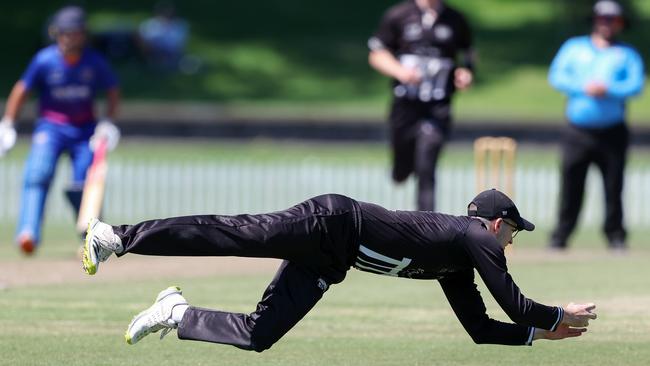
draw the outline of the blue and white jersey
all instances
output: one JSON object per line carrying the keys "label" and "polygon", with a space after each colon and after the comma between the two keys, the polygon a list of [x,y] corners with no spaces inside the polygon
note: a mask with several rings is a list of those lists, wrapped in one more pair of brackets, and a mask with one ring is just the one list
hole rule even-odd
{"label": "blue and white jersey", "polygon": [[[555,57],[551,65],[549,75],[549,81],[552,86],[567,95],[566,116],[570,123],[581,127],[592,128],[599,128],[608,127],[624,121],[625,117],[625,103],[626,99],[638,94],[642,91],[645,79],[643,62],[638,52],[632,47],[623,43],[614,43],[611,47],[599,48],[594,45],[590,36],[582,36],[569,39],[562,46]],[[599,97],[587,95],[585,91],[586,85],[592,82],[598,82],[604,84],[607,89],[606,95]]]}
{"label": "blue and white jersey", "polygon": [[109,89],[117,86],[117,79],[105,59],[97,52],[88,48],[84,49],[79,60],[73,64],[67,63],[57,45],[51,45],[39,51],[34,57],[21,78],[27,89],[37,91],[39,98],[39,117],[47,119],[56,123],[78,125],[94,122],[94,100],[98,91]]}

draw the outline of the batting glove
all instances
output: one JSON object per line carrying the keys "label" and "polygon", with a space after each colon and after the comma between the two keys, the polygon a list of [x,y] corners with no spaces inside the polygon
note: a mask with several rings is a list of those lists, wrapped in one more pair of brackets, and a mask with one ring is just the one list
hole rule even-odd
{"label": "batting glove", "polygon": [[14,122],[11,118],[4,117],[0,122],[0,156],[4,156],[10,149],[14,147],[16,140],[17,135],[14,126]]}
{"label": "batting glove", "polygon": [[91,137],[89,141],[90,148],[94,151],[99,144],[99,140],[105,139],[108,151],[112,151],[118,144],[121,135],[119,129],[110,119],[104,119],[99,121],[95,129],[94,133]]}

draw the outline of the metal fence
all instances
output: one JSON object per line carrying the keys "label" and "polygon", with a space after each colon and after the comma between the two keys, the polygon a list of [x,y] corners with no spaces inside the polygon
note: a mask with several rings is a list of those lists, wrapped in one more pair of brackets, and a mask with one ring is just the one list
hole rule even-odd
{"label": "metal fence", "polygon": [[[152,218],[194,214],[228,214],[266,212],[286,208],[309,197],[325,193],[341,193],[357,199],[377,203],[393,209],[414,209],[415,185],[413,179],[397,187],[390,181],[388,167],[380,164],[366,166],[333,164],[308,159],[300,163],[258,163],[253,161],[164,163],[113,159],[110,164],[103,217],[113,223],[126,223]],[[539,226],[551,226],[556,211],[559,179],[557,170],[551,168],[517,167],[515,177],[515,199],[521,211]],[[475,195],[473,166],[452,167],[443,165],[438,171],[438,211],[463,215],[467,202]],[[650,169],[628,169],[625,191],[626,222],[631,226],[650,225]],[[15,223],[18,210],[23,163],[0,161],[0,223]],[[61,164],[51,189],[46,210],[47,223],[71,223],[74,215],[63,197],[64,186],[71,175],[69,169],[65,164]],[[587,189],[581,219],[583,225],[600,225],[603,213],[603,200],[601,182],[595,170],[588,175]]]}

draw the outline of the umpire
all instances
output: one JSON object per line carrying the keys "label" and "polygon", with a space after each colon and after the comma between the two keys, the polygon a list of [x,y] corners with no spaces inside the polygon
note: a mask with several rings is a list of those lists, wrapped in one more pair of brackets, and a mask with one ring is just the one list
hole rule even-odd
{"label": "umpire", "polygon": [[[393,159],[392,177],[395,182],[404,182],[412,172],[418,177],[417,206],[419,210],[435,210],[435,172],[438,159],[451,128],[451,99],[456,89],[467,89],[473,81],[472,39],[470,28],[462,14],[438,0],[407,0],[392,7],[386,11],[375,34],[368,40],[370,65],[379,72],[393,79],[393,99],[389,118],[391,143]],[[455,61],[459,52],[463,57],[460,65]]]}
{"label": "umpire", "polygon": [[[127,329],[126,340],[131,345],[153,332],[177,329],[179,338],[225,344],[259,352],[269,348],[310,311],[331,285],[343,281],[350,267],[375,274],[425,280],[438,280],[456,316],[475,342],[510,345],[530,345],[534,339],[560,339],[579,336],[585,331],[589,319],[595,319],[594,304],[570,304],[563,308],[543,305],[524,296],[508,273],[504,249],[520,230],[533,231],[534,225],[521,217],[516,206],[504,193],[489,189],[478,195],[468,206],[468,216],[455,216],[425,211],[389,211],[379,206],[332,194],[315,197],[283,211],[265,214],[228,216],[210,215],[181,217],[148,221],[133,225],[111,226],[96,220],[91,221],[86,238],[83,264],[87,273],[95,274],[99,264],[115,252],[120,257],[128,253],[171,256],[229,256],[279,258],[284,261],[253,312],[245,314],[199,308],[188,305],[179,288],[171,287],[161,292],[153,305],[136,316]],[[482,297],[475,285],[475,269],[497,302],[514,323],[505,323],[489,318]]]}
{"label": "umpire", "polygon": [[562,145],[561,191],[557,226],[551,237],[550,248],[562,250],[566,248],[568,239],[576,226],[583,199],[586,176],[590,165],[595,164],[602,174],[605,194],[605,215],[603,229],[607,237],[609,248],[618,251],[626,249],[626,231],[623,225],[622,191],[624,186],[624,171],[628,146],[629,134],[625,118],[625,104],[627,99],[640,93],[645,80],[643,62],[640,55],[633,47],[616,39],[626,25],[621,4],[611,0],[602,0],[595,3],[593,10],[593,27],[590,35],[574,37],[564,43],[551,64],[549,75],[550,85],[567,95],[566,116],[569,123],[564,134]]}

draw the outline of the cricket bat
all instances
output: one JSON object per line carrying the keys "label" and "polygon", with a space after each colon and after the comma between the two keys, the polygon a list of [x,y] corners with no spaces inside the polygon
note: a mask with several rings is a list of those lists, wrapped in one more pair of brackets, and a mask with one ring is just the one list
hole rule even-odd
{"label": "cricket bat", "polygon": [[105,184],[108,166],[107,165],[107,143],[106,139],[101,139],[96,147],[92,163],[88,170],[84,186],[76,227],[78,232],[82,233],[86,231],[88,223],[91,219],[99,217],[101,210],[104,196]]}

